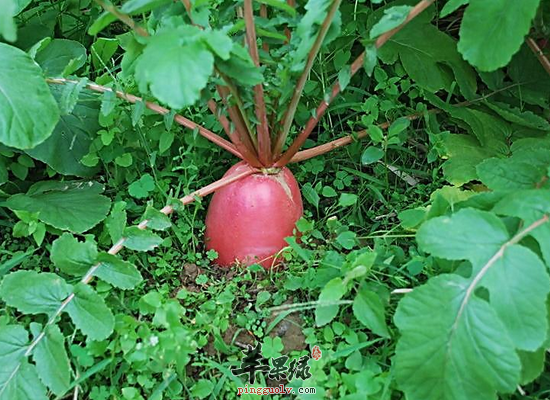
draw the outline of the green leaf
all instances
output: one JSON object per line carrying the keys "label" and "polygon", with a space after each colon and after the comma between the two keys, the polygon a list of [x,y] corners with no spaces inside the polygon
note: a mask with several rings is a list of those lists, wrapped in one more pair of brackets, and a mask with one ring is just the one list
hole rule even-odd
{"label": "green leaf", "polygon": [[382,337],[390,337],[385,320],[385,311],[384,306],[378,294],[364,287],[359,290],[353,302],[353,313],[358,320],[369,329],[376,334]]}
{"label": "green leaf", "polygon": [[36,371],[36,367],[28,362],[24,361],[13,369],[11,365],[0,364],[0,400],[48,400],[46,393],[46,389],[40,380]]}
{"label": "green leaf", "polygon": [[384,14],[380,20],[371,28],[370,33],[370,38],[374,39],[382,34],[391,30],[402,24],[406,19],[412,7],[405,5],[395,6],[384,10]]}
{"label": "green leaf", "polygon": [[227,60],[230,58],[231,52],[233,46],[233,42],[230,37],[226,34],[220,31],[210,30],[212,31],[203,31],[203,37],[206,43],[211,50],[219,57],[223,60]]}
{"label": "green leaf", "polygon": [[91,46],[92,63],[95,69],[102,69],[106,66],[109,66],[109,61],[114,54],[118,48],[118,39],[102,38],[98,38]]}
{"label": "green leaf", "polygon": [[508,247],[502,255],[489,270],[480,282],[481,285],[489,289],[491,305],[504,325],[516,348],[528,351],[536,351],[546,339],[548,327],[546,303],[547,296],[550,291],[550,280],[545,266],[539,258],[530,250],[522,246],[514,245]]}
{"label": "green leaf", "polygon": [[317,208],[318,208],[319,204],[320,198],[318,194],[308,181],[302,188],[302,192],[304,196],[305,199],[311,204]]}
{"label": "green leaf", "polygon": [[140,179],[134,182],[129,186],[128,191],[130,195],[134,197],[139,199],[148,197],[149,193],[155,189],[155,182],[153,178],[150,174],[146,173],[146,174],[142,175]]}
{"label": "green leaf", "polygon": [[280,0],[258,0],[259,3],[265,4],[272,7],[277,8],[288,13],[290,15],[294,17],[296,14],[296,9],[288,4],[284,1]]}
{"label": "green leaf", "polygon": [[140,273],[132,263],[126,262],[113,255],[106,253],[100,253],[97,259],[101,264],[94,273],[94,275],[118,288],[125,289],[132,289],[143,280]]}
{"label": "green leaf", "polygon": [[137,62],[136,69],[136,77],[141,91],[145,92],[148,86],[153,95],[173,108],[179,109],[193,104],[199,99],[201,90],[205,88],[209,78],[213,71],[214,57],[203,42],[192,38],[201,32],[197,28],[188,26],[179,26],[179,29],[173,29],[154,35]]}
{"label": "green leaf", "polygon": [[36,364],[36,369],[41,380],[56,395],[61,396],[69,389],[71,376],[69,360],[65,349],[64,338],[58,326],[54,324],[46,327],[44,332],[44,336],[38,343],[33,351],[33,358]]}
{"label": "green leaf", "polygon": [[429,280],[427,284],[416,288],[400,301],[394,319],[396,325],[401,332],[394,359],[397,382],[409,400],[492,400],[496,398],[496,392],[514,392],[519,381],[521,367],[519,358],[503,324],[489,304],[468,290],[471,283],[467,279],[454,275],[441,275]]}
{"label": "green leaf", "polygon": [[452,13],[462,6],[468,4],[469,0],[448,0],[447,2],[442,9],[440,15],[441,19]]}
{"label": "green leaf", "polygon": [[234,79],[241,84],[249,86],[253,86],[262,82],[263,80],[263,76],[261,70],[255,66],[246,49],[237,43],[234,43],[232,48],[231,57],[227,60],[216,60],[216,67],[224,74]]}
{"label": "green leaf", "polygon": [[214,388],[214,384],[209,380],[203,379],[199,379],[191,388],[191,394],[194,398],[203,399],[208,397],[212,392]]}
{"label": "green leaf", "polygon": [[370,44],[365,47],[365,55],[363,65],[363,67],[368,77],[372,76],[374,69],[377,64],[378,59],[377,54],[377,49],[375,45],[374,44]]}
{"label": "green leaf", "polygon": [[59,111],[56,103],[45,81],[41,70],[30,57],[27,53],[6,44],[0,43],[0,96],[0,143],[20,149],[29,149],[46,140],[51,134],[59,119]]}
{"label": "green leaf", "polygon": [[[405,70],[418,85],[432,92],[436,92],[441,89],[450,90],[453,81],[456,81],[461,92],[466,98],[474,98],[477,86],[475,71],[462,58],[458,52],[455,40],[427,21],[424,22],[417,17],[397,33],[382,47],[378,51],[378,56],[383,62],[392,63],[399,57]],[[447,67],[451,68],[452,74],[450,73]]]}
{"label": "green leaf", "polygon": [[345,231],[341,233],[336,237],[336,242],[340,244],[344,249],[351,250],[357,243],[356,239],[356,235],[354,232],[350,231]]}
{"label": "green leaf", "polygon": [[122,236],[123,231],[126,226],[126,219],[127,219],[125,207],[126,207],[126,202],[122,201],[114,203],[112,210],[105,222],[108,231],[110,236],[113,243],[117,242]]}
{"label": "green leaf", "polygon": [[0,13],[0,35],[3,36],[6,41],[11,42],[15,42],[17,39],[17,26],[13,18],[16,14],[16,5],[13,0],[0,0],[0,6],[2,10],[2,13]]}
{"label": "green leaf", "polygon": [[521,360],[522,366],[522,372],[520,384],[524,385],[529,383],[533,381],[544,371],[545,357],[546,353],[546,349],[542,348],[542,349],[532,352],[519,351],[518,354]]}
{"label": "green leaf", "polygon": [[365,165],[371,164],[383,158],[385,154],[383,150],[377,147],[373,146],[370,146],[362,153],[361,158],[361,162],[364,166]]}
{"label": "green leaf", "polygon": [[147,227],[154,230],[165,230],[169,228],[172,224],[169,217],[165,214],[159,211],[152,206],[148,206],[144,214],[143,220],[148,220]]}
{"label": "green leaf", "polygon": [[535,187],[538,182],[541,182],[545,175],[545,172],[531,162],[516,158],[502,159],[494,158],[490,158],[479,164],[476,169],[479,179],[489,188],[493,190],[506,190],[529,189]]}
{"label": "green leaf", "polygon": [[91,340],[104,340],[113,332],[114,326],[114,318],[110,310],[106,305],[103,299],[88,285],[80,283],[73,288],[75,296],[65,309],[78,329]]}
{"label": "green leaf", "polygon": [[132,250],[139,251],[147,251],[152,250],[158,246],[162,243],[163,239],[157,235],[149,231],[142,230],[134,226],[135,227],[127,227],[124,231],[123,235],[126,240],[125,240],[123,245],[128,248]]}
{"label": "green leaf", "polygon": [[[341,278],[337,277],[328,282],[322,290],[318,299],[319,303],[329,303],[338,302],[347,292],[347,288]],[[339,308],[339,304],[327,304],[329,305],[319,304],[315,311],[315,316],[316,326],[322,326],[332,321],[338,313]]]}
{"label": "green leaf", "polygon": [[358,196],[356,194],[346,193],[341,193],[338,203],[339,206],[344,207],[348,207],[353,205],[357,203]]}
{"label": "green leaf", "polygon": [[348,85],[351,79],[351,67],[349,66],[345,66],[339,71],[338,76],[338,82],[341,89],[342,93]]}
{"label": "green leaf", "polygon": [[3,280],[0,286],[0,296],[8,306],[13,307],[26,314],[46,314],[50,315],[54,313],[71,292],[71,286],[66,283],[62,278],[52,273],[39,273],[35,271],[29,271],[21,270],[9,274]]}
{"label": "green leaf", "polygon": [[332,187],[328,186],[324,186],[321,193],[324,197],[335,197],[337,196],[337,192]]}
{"label": "green leaf", "polygon": [[103,186],[95,182],[70,182],[45,181],[34,184],[26,194],[19,194],[9,197],[6,203],[11,210],[23,210],[31,212],[39,212],[39,219],[43,222],[51,225],[59,229],[65,229],[77,233],[81,233],[90,229],[104,219],[110,209],[110,200],[106,197],[99,194],[103,191]]}
{"label": "green leaf", "polygon": [[542,117],[537,115],[530,111],[524,111],[505,103],[493,101],[494,102],[486,102],[486,105],[506,120],[519,125],[534,129],[541,130],[550,131],[550,123]]}
{"label": "green leaf", "polygon": [[65,273],[76,276],[81,276],[85,275],[89,268],[95,264],[98,253],[96,244],[91,241],[80,242],[72,235],[68,233],[64,233],[61,237],[54,241],[52,247],[50,257],[55,266]]}
{"label": "green leaf", "polygon": [[502,221],[492,213],[471,209],[463,209],[450,216],[444,216],[431,219],[424,223],[418,231],[416,236],[419,246],[424,250],[438,257],[453,260],[469,260],[473,263],[480,261],[484,262],[497,252],[500,248],[509,238],[508,232]]}
{"label": "green leaf", "polygon": [[118,165],[126,168],[132,165],[133,161],[133,158],[131,153],[126,153],[122,155],[115,158],[115,163]]}
{"label": "green leaf", "polygon": [[460,30],[460,40],[458,44],[458,49],[465,59],[482,71],[492,71],[504,66],[509,63],[512,57],[520,48],[529,30],[539,4],[540,0],[526,0],[519,2],[515,0],[495,0],[488,2],[484,0],[471,0],[463,15]]}
{"label": "green leaf", "polygon": [[61,76],[66,76],[73,73],[85,64],[87,57],[86,48],[80,43],[76,41],[64,39],[53,39],[47,46],[39,51],[35,57],[36,62],[42,67],[46,76],[50,77]]}
{"label": "green leaf", "polygon": [[[2,382],[3,372],[3,367],[10,365],[15,365],[23,358],[28,346],[28,333],[24,327],[20,325],[5,325],[0,327],[0,359],[2,360],[2,364],[0,364],[0,382]],[[1,391],[2,384],[0,383],[0,389]]]}

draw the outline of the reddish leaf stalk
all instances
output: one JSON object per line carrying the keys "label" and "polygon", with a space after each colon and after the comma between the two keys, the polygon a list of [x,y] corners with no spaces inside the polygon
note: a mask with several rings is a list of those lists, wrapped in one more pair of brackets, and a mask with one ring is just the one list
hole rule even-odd
{"label": "reddish leaf stalk", "polygon": [[297,83],[292,97],[283,119],[282,128],[278,135],[273,152],[275,157],[279,157],[289,132],[294,119],[295,113],[306,82],[317,55],[320,49],[336,13],[341,3],[341,0],[333,0],[333,2],[320,28],[319,32],[311,49],[307,56],[306,65]]}
{"label": "reddish leaf stalk", "polygon": [[533,52],[537,57],[539,61],[548,74],[550,74],[550,62],[546,56],[544,54],[534,39],[531,38],[527,38],[526,41],[529,46]]}
{"label": "reddish leaf stalk", "polygon": [[[298,152],[300,148],[316,126],[330,104],[339,93],[341,89],[338,82],[333,85],[329,100],[323,100],[317,108],[314,116],[307,123],[304,129],[296,138],[283,155],[276,162],[275,166],[284,166],[292,159],[294,163],[294,155]],[[391,37],[399,31],[409,22],[432,4],[435,0],[421,0],[416,6],[412,8],[404,22],[397,27],[383,34],[376,40],[375,45],[378,48],[385,44]],[[354,76],[357,71],[363,66],[365,52],[362,52],[351,65],[351,76]],[[281,146],[285,144],[283,142]]]}
{"label": "reddish leaf stalk", "polygon": [[[260,16],[263,18],[267,19],[268,15],[267,7],[265,4],[261,4],[260,7]],[[262,45],[263,50],[267,52],[269,51],[269,44],[264,41]]]}
{"label": "reddish leaf stalk", "polygon": [[[287,42],[290,43],[291,37],[291,33],[290,29],[287,28],[289,27],[285,27],[284,33],[287,38]],[[287,0],[287,4],[292,7],[295,7],[296,5],[295,0]]]}
{"label": "reddish leaf stalk", "polygon": [[[271,143],[264,96],[263,85],[260,83],[254,87],[255,109],[256,117],[259,123],[257,127],[257,149],[260,162],[265,166],[271,166]],[[256,67],[260,66],[253,12],[252,0],[244,0],[244,16],[246,27],[246,36],[249,52]]]}
{"label": "reddish leaf stalk", "polygon": [[[198,129],[199,134],[229,152],[242,159],[244,158],[234,145],[213,132],[186,118],[181,115],[177,114],[173,117],[177,123],[190,129]],[[102,93],[109,92],[113,92],[116,96],[133,104],[140,102],[144,102],[145,106],[152,111],[162,115],[168,114],[171,111],[156,103],[145,101],[141,98],[137,96],[120,91],[116,91],[107,87],[95,84],[87,84],[86,88],[90,90]],[[47,83],[58,84],[78,83],[77,81],[60,78],[46,79]]]}
{"label": "reddish leaf stalk", "polygon": [[[223,102],[228,109],[229,115],[234,126],[234,129],[230,129],[229,136],[231,140],[240,151],[249,164],[256,167],[260,167],[262,164],[259,160],[254,145],[251,140],[251,136],[243,119],[241,112],[237,106],[230,106],[228,103],[229,89],[224,86],[218,86],[218,91]],[[243,155],[247,154],[247,156]]]}

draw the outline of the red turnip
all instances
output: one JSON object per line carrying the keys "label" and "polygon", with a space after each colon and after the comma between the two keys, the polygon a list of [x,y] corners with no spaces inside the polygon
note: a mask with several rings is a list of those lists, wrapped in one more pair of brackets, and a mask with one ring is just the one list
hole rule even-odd
{"label": "red turnip", "polygon": [[[229,266],[237,262],[248,265],[256,262],[268,268],[276,263],[276,255],[286,245],[285,238],[293,235],[296,221],[302,216],[303,209],[302,200],[298,185],[291,171],[285,167],[251,175],[230,184],[216,191],[209,206],[206,221],[206,249],[214,249],[218,254],[217,263],[222,266]],[[240,162],[228,170],[224,177],[239,173],[250,167],[244,162]]]}

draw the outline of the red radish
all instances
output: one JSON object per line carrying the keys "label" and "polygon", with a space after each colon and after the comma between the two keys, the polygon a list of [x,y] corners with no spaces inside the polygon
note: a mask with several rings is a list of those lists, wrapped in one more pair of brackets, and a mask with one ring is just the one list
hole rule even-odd
{"label": "red radish", "polygon": [[[296,179],[287,167],[268,172],[254,174],[223,187],[215,192],[209,207],[206,219],[206,249],[214,249],[218,254],[217,263],[222,266],[230,266],[237,261],[248,266],[256,262],[267,268],[274,264],[276,254],[287,245],[284,239],[293,235],[296,221],[302,216],[303,210],[301,194]],[[244,162],[240,162],[228,170],[224,177],[239,173],[250,167]]]}

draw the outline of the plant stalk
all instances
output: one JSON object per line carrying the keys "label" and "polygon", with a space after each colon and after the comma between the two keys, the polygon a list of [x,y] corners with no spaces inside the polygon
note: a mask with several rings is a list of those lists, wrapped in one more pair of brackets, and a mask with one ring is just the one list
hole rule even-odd
{"label": "plant stalk", "polygon": [[102,0],[93,0],[106,11],[114,16],[133,30],[137,34],[141,36],[145,37],[149,36],[149,33],[132,19],[129,15],[123,13],[115,6],[109,2],[105,2]]}
{"label": "plant stalk", "polygon": [[293,122],[296,110],[306,82],[317,55],[320,49],[336,13],[340,5],[342,0],[334,0],[327,14],[321,25],[319,32],[311,49],[307,56],[306,65],[299,79],[283,119],[282,129],[278,135],[275,145],[273,153],[275,157],[279,157]]}
{"label": "plant stalk", "polygon": [[[296,138],[284,154],[280,156],[275,165],[281,167],[292,161],[295,155],[318,123],[330,104],[341,91],[340,85],[337,81],[332,88],[330,96],[327,100],[323,100],[316,109],[315,116],[309,119],[304,129]],[[409,22],[432,4],[435,0],[421,0],[416,6],[412,8],[404,22],[397,27],[383,34],[377,38],[375,45],[378,49],[382,46],[395,34],[399,31]],[[351,65],[351,77],[363,66],[365,52],[362,52]],[[281,146],[285,143],[283,142]]]}
{"label": "plant stalk", "polygon": [[[179,114],[175,114],[174,119],[177,123],[190,129],[198,129],[199,134],[225,150],[242,159],[244,158],[234,145],[213,132],[186,118]],[[143,102],[147,108],[158,114],[163,115],[167,114],[171,111],[156,103],[145,101],[141,98],[137,96],[96,84],[90,83],[85,86],[87,89],[101,93],[112,92],[118,97],[129,102],[134,104],[139,102]],[[52,84],[77,84],[78,81],[61,78],[49,78],[45,80]]]}
{"label": "plant stalk", "polygon": [[[271,142],[267,117],[266,110],[264,92],[262,83],[258,83],[254,88],[255,108],[256,117],[259,123],[257,127],[257,150],[260,162],[265,166],[270,166],[272,157],[271,152]],[[252,0],[244,0],[244,16],[246,27],[246,38],[250,55],[256,67],[260,67],[260,61],[259,57],[253,12]]]}
{"label": "plant stalk", "polygon": [[526,41],[528,45],[536,56],[541,64],[548,74],[550,74],[550,62],[546,56],[544,54],[534,39],[527,37]]}

